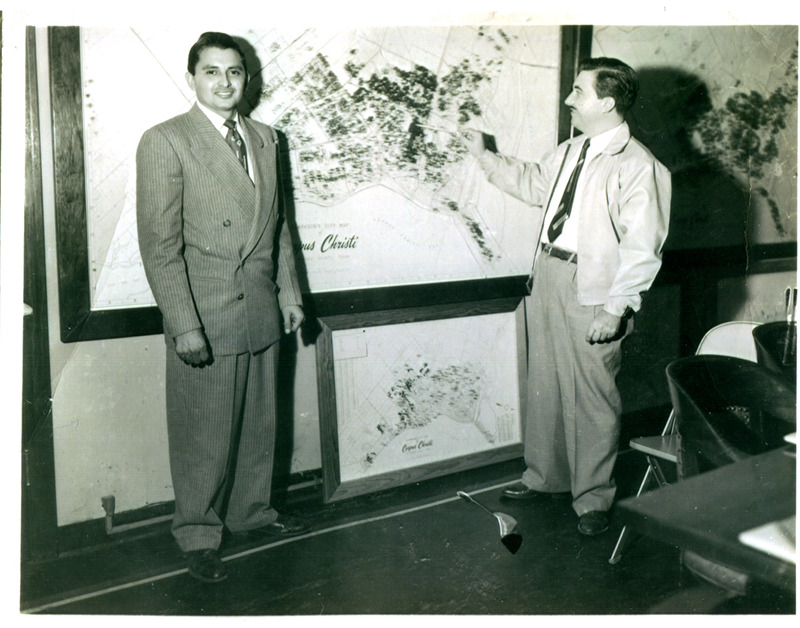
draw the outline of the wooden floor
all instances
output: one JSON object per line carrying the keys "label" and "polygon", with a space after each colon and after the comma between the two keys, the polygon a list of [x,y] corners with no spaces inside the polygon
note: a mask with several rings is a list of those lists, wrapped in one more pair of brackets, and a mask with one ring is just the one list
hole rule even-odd
{"label": "wooden floor", "polygon": [[[308,535],[269,544],[245,545],[226,542],[222,548],[229,574],[227,581],[207,585],[189,577],[166,524],[62,557],[55,562],[23,565],[21,609],[26,613],[73,614],[279,616],[357,614],[583,615],[737,613],[794,613],[794,600],[764,598],[743,606],[681,570],[678,550],[647,538],[638,538],[616,566],[608,563],[619,528],[597,538],[585,538],[576,531],[577,519],[567,500],[531,505],[500,500],[502,486],[518,479],[523,463],[518,460],[332,505],[323,505],[315,493],[290,501],[294,511],[307,515],[314,529]],[[456,497],[456,490],[467,490],[491,509],[507,513],[517,519],[524,541],[515,555],[501,544],[497,519]],[[630,494],[641,473],[640,458],[621,453],[617,471],[621,495]]]}

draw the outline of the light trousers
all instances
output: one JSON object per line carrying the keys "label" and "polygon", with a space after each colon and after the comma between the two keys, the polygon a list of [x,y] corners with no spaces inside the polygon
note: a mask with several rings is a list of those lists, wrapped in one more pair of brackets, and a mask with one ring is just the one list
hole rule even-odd
{"label": "light trousers", "polygon": [[[573,499],[573,508],[579,516],[593,510],[608,511],[612,505],[616,488],[612,476],[616,459],[620,429],[621,401],[615,380],[621,365],[621,339],[605,343],[589,344],[585,338],[592,321],[603,306],[581,306],[577,300],[577,264],[558,259],[542,253],[538,258],[534,272],[532,292],[526,303],[529,341],[528,366],[528,397],[524,439],[524,453],[526,468],[522,480],[527,487],[541,492],[571,492]],[[623,320],[626,335],[632,328],[632,320]]]}

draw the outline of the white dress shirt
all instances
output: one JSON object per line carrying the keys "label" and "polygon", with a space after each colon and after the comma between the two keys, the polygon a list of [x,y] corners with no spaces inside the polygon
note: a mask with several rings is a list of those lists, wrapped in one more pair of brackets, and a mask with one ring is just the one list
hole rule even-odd
{"label": "white dress shirt", "polygon": [[[570,215],[564,224],[562,232],[552,244],[571,252],[576,252],[578,248],[577,237],[581,211],[580,200],[583,196],[581,192],[585,181],[583,175],[585,171],[585,166],[591,159],[605,150],[618,130],[619,125],[592,138],[585,158],[584,167],[578,179],[573,203]],[[542,232],[541,241],[545,243],[549,242],[547,231],[560,202],[570,176],[577,163],[581,145],[577,145],[567,158],[556,185],[545,217],[544,228]]]}
{"label": "white dress shirt", "polygon": [[[224,138],[228,135],[228,127],[224,126],[227,119],[206,107],[198,101],[197,104],[199,108],[210,120]],[[250,147],[250,142],[245,130],[240,121],[238,112],[237,111],[232,119],[236,122],[236,129],[244,141],[247,155],[247,173],[254,182],[253,173],[251,167],[252,161]]]}

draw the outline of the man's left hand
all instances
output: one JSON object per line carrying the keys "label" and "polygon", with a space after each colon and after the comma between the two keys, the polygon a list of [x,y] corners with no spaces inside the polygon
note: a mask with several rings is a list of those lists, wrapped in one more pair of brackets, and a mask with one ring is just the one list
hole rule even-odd
{"label": "man's left hand", "polygon": [[615,338],[619,331],[622,318],[612,314],[602,309],[595,317],[591,324],[586,336],[586,341],[591,344],[607,342]]}
{"label": "man's left hand", "polygon": [[285,332],[287,334],[297,331],[305,318],[304,312],[300,306],[294,305],[289,305],[282,308],[282,312]]}

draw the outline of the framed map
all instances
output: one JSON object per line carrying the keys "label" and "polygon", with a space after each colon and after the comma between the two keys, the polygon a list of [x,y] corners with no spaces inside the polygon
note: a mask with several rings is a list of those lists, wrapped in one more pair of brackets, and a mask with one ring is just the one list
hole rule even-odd
{"label": "framed map", "polygon": [[525,405],[524,385],[526,380],[524,308],[521,298],[515,297],[452,305],[443,305],[321,318],[322,332],[316,343],[324,494],[325,501],[334,501],[521,456],[521,420]]}
{"label": "framed map", "polygon": [[[491,186],[455,135],[461,125],[477,126],[496,135],[501,149],[524,159],[539,156],[569,134],[568,118],[560,105],[573,78],[577,47],[585,45],[588,26],[455,25],[451,26],[381,26],[346,29],[255,26],[229,30],[243,47],[251,77],[243,112],[278,129],[282,143],[287,220],[294,236],[301,287],[310,294],[526,275],[532,262],[528,241],[535,227],[530,209]],[[135,150],[144,130],[189,109],[195,99],[184,78],[186,53],[199,34],[195,28],[157,25],[145,28],[49,28],[49,70],[52,103],[61,334],[63,342],[159,333],[162,325],[139,258],[135,216]],[[130,102],[128,78],[113,61],[121,57],[148,75],[159,98]]]}

